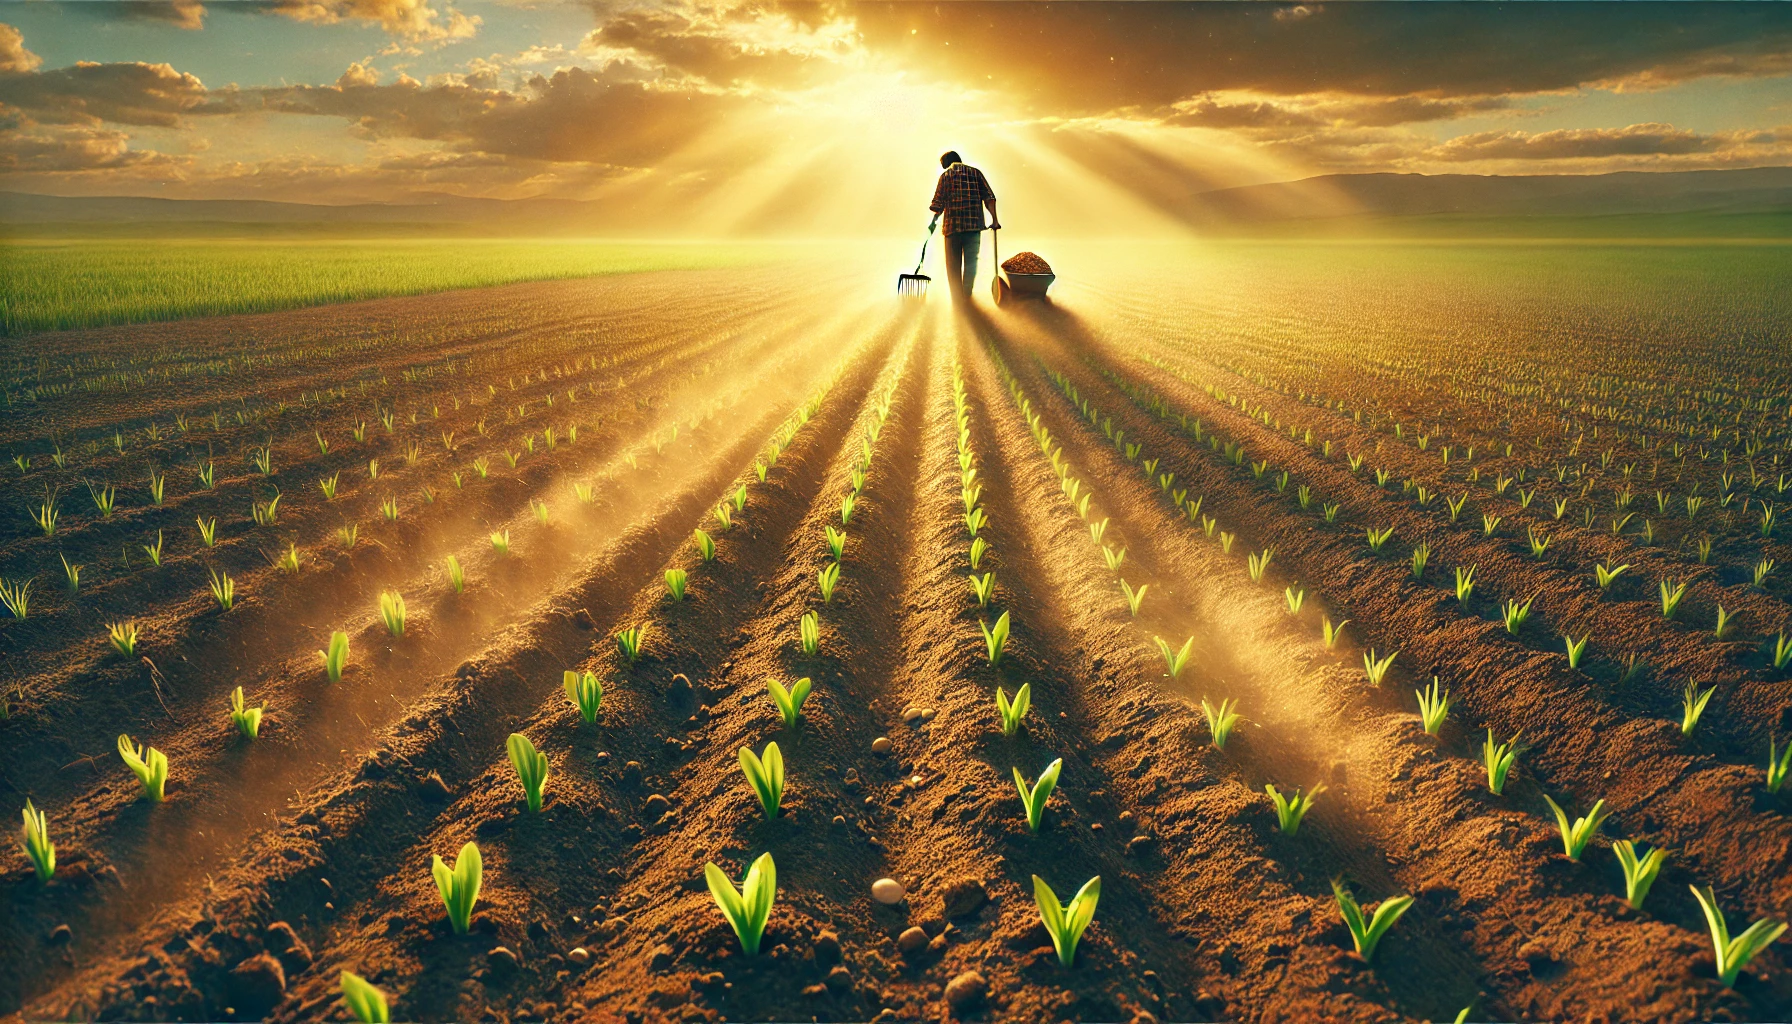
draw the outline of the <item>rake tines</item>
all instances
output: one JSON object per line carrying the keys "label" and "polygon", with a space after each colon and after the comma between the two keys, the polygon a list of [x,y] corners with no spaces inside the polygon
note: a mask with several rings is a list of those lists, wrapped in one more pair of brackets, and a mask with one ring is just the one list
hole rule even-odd
{"label": "rake tines", "polygon": [[899,275],[898,286],[898,295],[924,297],[931,278],[925,275],[916,273]]}

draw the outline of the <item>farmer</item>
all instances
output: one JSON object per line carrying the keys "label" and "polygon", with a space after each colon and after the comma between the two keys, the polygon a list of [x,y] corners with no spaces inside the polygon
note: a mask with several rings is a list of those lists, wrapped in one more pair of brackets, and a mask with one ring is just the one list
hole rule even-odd
{"label": "farmer", "polygon": [[947,280],[955,301],[966,301],[975,282],[980,244],[980,232],[986,227],[981,206],[987,206],[990,217],[989,228],[1000,230],[995,195],[981,170],[962,162],[958,152],[948,151],[939,158],[943,169],[929,210],[942,216]]}

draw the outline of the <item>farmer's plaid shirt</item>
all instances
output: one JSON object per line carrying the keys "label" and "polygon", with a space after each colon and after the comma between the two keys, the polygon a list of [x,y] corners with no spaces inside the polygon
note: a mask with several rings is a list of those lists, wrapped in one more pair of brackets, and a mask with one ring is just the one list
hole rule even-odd
{"label": "farmer's plaid shirt", "polygon": [[986,226],[982,203],[996,198],[982,172],[973,166],[955,162],[940,175],[930,210],[936,213],[943,213],[942,234],[982,231]]}

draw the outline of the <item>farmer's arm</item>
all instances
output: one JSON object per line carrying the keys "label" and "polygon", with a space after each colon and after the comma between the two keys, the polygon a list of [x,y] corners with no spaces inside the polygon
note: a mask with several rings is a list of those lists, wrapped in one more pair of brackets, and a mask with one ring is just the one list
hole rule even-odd
{"label": "farmer's arm", "polygon": [[997,231],[1001,227],[997,213],[996,197],[985,176],[978,170],[978,179],[983,201],[990,215],[992,229]]}
{"label": "farmer's arm", "polygon": [[945,175],[941,174],[936,187],[936,191],[929,207],[930,211],[937,214],[942,213],[945,207]]}

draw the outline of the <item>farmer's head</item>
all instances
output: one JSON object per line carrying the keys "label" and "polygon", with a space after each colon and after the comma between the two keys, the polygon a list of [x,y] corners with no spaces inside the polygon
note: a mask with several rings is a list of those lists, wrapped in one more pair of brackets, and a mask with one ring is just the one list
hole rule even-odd
{"label": "farmer's head", "polygon": [[949,168],[952,164],[963,162],[956,151],[946,151],[940,158],[940,163],[943,168]]}

